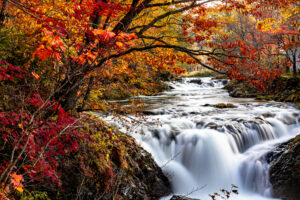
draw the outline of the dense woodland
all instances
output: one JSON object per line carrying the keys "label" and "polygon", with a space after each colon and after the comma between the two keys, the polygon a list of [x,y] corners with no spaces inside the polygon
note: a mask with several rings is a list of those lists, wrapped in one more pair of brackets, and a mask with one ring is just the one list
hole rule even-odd
{"label": "dense woodland", "polygon": [[[80,190],[81,184],[89,184],[106,194],[108,199],[122,199],[117,190],[119,177],[115,170],[121,169],[127,172],[127,177],[135,172],[127,157],[136,154],[132,149],[135,143],[87,111],[95,111],[120,117],[121,114],[134,113],[142,106],[141,102],[131,101],[136,109],[126,109],[107,100],[124,98],[141,95],[153,95],[165,88],[163,81],[170,80],[184,73],[189,66],[200,67],[225,75],[232,80],[250,85],[258,93],[268,93],[269,85],[283,76],[297,78],[300,68],[300,5],[298,0],[129,0],[0,0],[0,160],[0,199],[84,199],[89,191]],[[78,177],[75,181],[68,181],[68,175],[76,176],[76,172]],[[91,183],[94,176],[100,177],[97,183]],[[76,165],[76,170],[71,173],[69,169],[74,169]],[[75,196],[68,196],[75,191]]]}

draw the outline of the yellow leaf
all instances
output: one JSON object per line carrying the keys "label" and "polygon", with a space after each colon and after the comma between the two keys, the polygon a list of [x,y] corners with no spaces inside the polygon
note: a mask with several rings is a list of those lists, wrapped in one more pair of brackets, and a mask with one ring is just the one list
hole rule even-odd
{"label": "yellow leaf", "polygon": [[38,80],[40,77],[39,75],[34,72],[31,72],[34,77]]}
{"label": "yellow leaf", "polygon": [[123,44],[120,42],[116,42],[116,46],[120,47],[119,48],[123,47]]}
{"label": "yellow leaf", "polygon": [[15,189],[21,193],[23,193],[23,188],[21,187],[15,187]]}

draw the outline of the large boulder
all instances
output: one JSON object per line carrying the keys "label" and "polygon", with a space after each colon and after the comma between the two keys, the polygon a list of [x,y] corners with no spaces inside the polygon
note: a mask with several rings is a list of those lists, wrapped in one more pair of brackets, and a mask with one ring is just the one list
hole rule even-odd
{"label": "large boulder", "polygon": [[[118,139],[106,141],[112,143],[109,155],[103,154],[103,150],[98,148],[99,144],[81,144],[79,153],[74,153],[72,157],[65,159],[61,166],[62,176],[62,187],[60,193],[65,198],[59,198],[56,191],[48,191],[52,199],[76,199],[79,195],[79,199],[92,200],[96,199],[107,200],[115,199],[124,200],[153,200],[171,194],[171,187],[167,178],[163,173],[161,169],[156,163],[150,154],[140,147],[132,137],[121,133],[118,136],[113,129],[112,133]],[[101,128],[96,127],[97,130]]]}
{"label": "large boulder", "polygon": [[273,196],[277,198],[285,199],[290,200],[300,200],[300,134],[296,137],[288,142],[282,144],[278,147],[270,157],[273,161],[269,171],[270,177],[270,181],[273,187]]}

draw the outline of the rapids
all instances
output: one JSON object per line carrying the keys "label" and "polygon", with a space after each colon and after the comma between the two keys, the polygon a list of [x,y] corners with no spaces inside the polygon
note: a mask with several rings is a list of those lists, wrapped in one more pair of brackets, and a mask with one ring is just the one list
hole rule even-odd
{"label": "rapids", "polygon": [[[232,184],[238,186],[239,195],[232,195],[230,199],[249,200],[272,199],[272,189],[268,177],[268,170],[270,165],[267,161],[266,153],[273,150],[276,145],[291,138],[300,132],[300,112],[291,104],[274,102],[258,101],[251,99],[243,99],[233,98],[222,88],[227,80],[213,80],[209,78],[186,78],[179,82],[169,83],[171,90],[164,92],[157,96],[141,96],[147,106],[148,122],[138,128],[136,133],[130,132],[135,138],[154,158],[168,177],[171,183],[173,193],[203,200],[211,199],[208,195],[223,189],[230,190]],[[212,106],[219,103],[234,103],[235,108],[218,109]],[[159,119],[159,124],[152,121]],[[170,196],[162,199],[170,199]]]}

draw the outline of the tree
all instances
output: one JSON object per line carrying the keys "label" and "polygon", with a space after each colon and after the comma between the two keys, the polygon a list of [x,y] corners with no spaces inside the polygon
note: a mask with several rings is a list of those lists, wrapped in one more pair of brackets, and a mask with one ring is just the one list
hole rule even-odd
{"label": "tree", "polygon": [[[50,62],[53,68],[59,76],[56,88],[55,99],[60,102],[64,109],[70,110],[76,107],[78,100],[77,93],[83,85],[96,82],[97,78],[90,81],[90,74],[106,66],[110,66],[122,59],[127,55],[131,55],[135,52],[143,52],[155,55],[158,49],[174,54],[183,53],[193,59],[193,63],[197,63],[208,69],[221,73],[229,73],[232,78],[240,73],[239,66],[229,68],[225,71],[219,71],[217,62],[213,62],[211,67],[203,62],[201,56],[205,56],[216,61],[221,61],[228,66],[233,66],[233,63],[226,62],[226,58],[233,58],[237,61],[242,56],[229,51],[217,52],[216,49],[211,50],[198,45],[191,47],[188,43],[207,43],[222,25],[215,19],[210,18],[207,5],[217,1],[209,0],[180,0],[176,1],[150,0],[115,1],[101,0],[78,0],[66,1],[62,0],[53,2],[32,0],[28,1],[18,1],[11,0],[2,2],[2,13],[6,13],[6,20],[1,20],[4,25],[12,31],[24,34],[29,36],[28,45],[32,46],[33,54],[43,61]],[[257,12],[254,15],[261,15],[259,11],[271,4],[266,1],[257,2],[248,0],[242,1],[229,0],[231,1],[218,1],[214,9],[220,12],[236,9],[245,14]],[[286,6],[280,0],[272,2],[275,7]],[[186,62],[192,62],[185,55]],[[240,48],[252,48],[244,45]],[[234,65],[246,64],[238,62]],[[254,59],[250,57],[243,61],[249,60]],[[287,4],[295,3],[291,0]],[[156,61],[158,58],[153,56]],[[174,65],[171,61],[170,66]]]}
{"label": "tree", "polygon": [[[155,75],[165,72],[177,74],[184,72],[180,64],[197,64],[219,73],[226,74],[233,79],[244,80],[263,90],[267,82],[277,77],[281,70],[270,66],[276,61],[279,66],[282,62],[267,57],[279,55],[281,49],[289,52],[300,45],[294,38],[299,35],[299,7],[296,0],[262,0],[258,1],[250,0],[172,0],[62,0],[53,1],[45,0],[1,0],[0,19],[0,91],[1,155],[5,155],[0,166],[0,182],[6,191],[12,189],[22,192],[22,184],[39,179],[49,177],[54,184],[59,184],[57,165],[61,156],[77,150],[79,140],[90,139],[81,132],[78,114],[74,110],[98,109],[109,113],[115,107],[106,105],[104,91],[108,89],[125,90],[132,95],[147,94],[146,88],[155,86]],[[272,12],[277,9],[280,23],[270,18]],[[293,53],[292,62],[296,60]]]}

